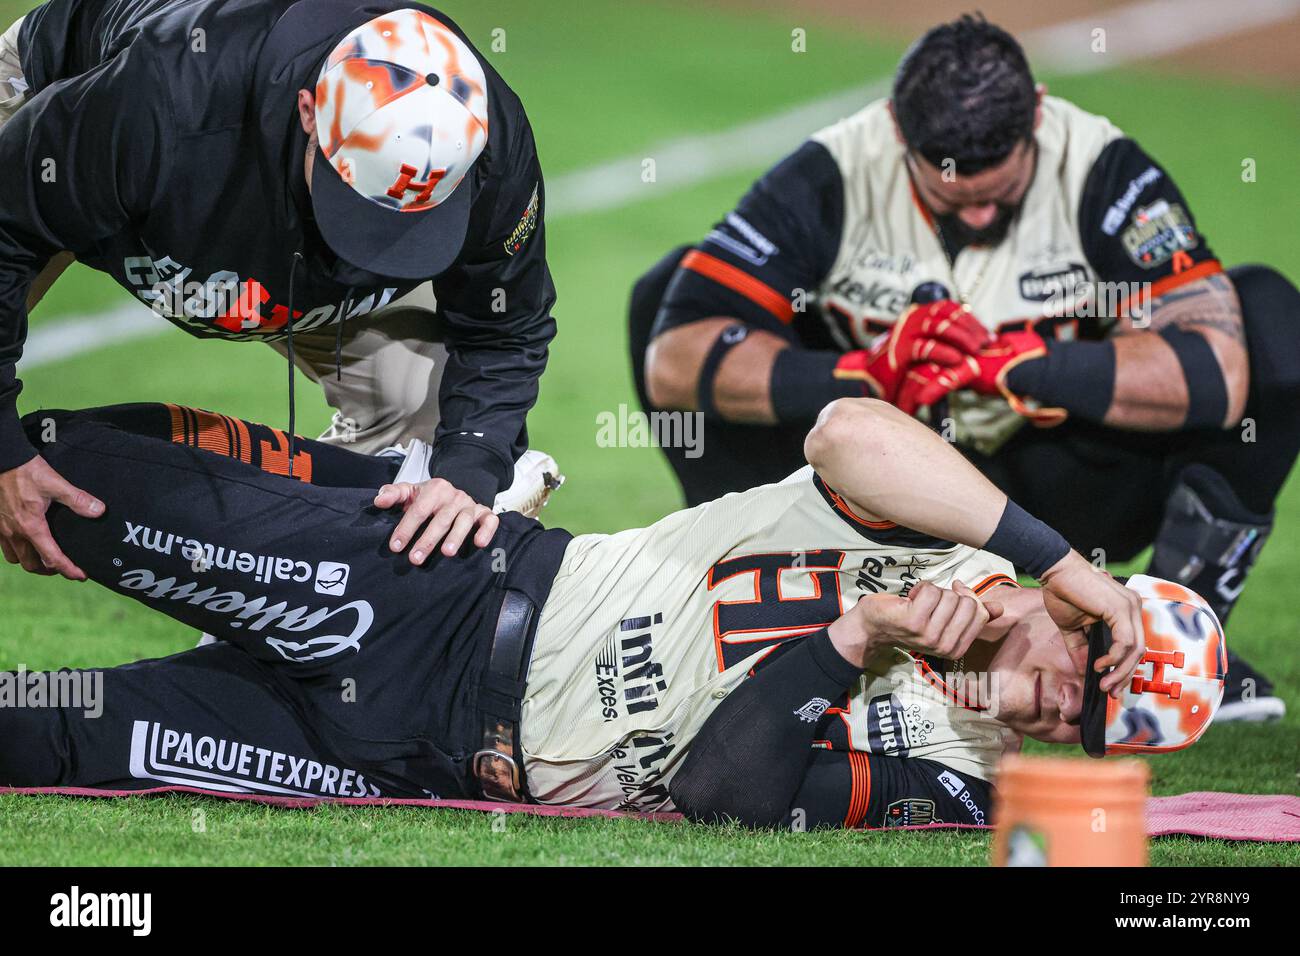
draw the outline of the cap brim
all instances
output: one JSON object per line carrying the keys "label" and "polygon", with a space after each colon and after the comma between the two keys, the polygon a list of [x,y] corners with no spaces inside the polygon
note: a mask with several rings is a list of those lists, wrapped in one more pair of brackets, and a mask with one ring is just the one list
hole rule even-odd
{"label": "cap brim", "polygon": [[319,231],[334,253],[352,266],[380,276],[411,280],[430,279],[444,272],[460,254],[467,230],[470,206],[469,183],[463,182],[438,206],[419,212],[403,212],[385,208],[367,199],[345,183],[318,147],[311,182],[312,205]]}
{"label": "cap brim", "polygon": [[1106,732],[1108,697],[1100,688],[1100,681],[1104,675],[1096,671],[1095,666],[1097,661],[1108,653],[1112,642],[1110,627],[1101,620],[1089,627],[1087,631],[1089,651],[1084,683],[1082,710],[1080,716],[1081,744],[1086,754],[1097,758],[1104,757],[1106,750]]}

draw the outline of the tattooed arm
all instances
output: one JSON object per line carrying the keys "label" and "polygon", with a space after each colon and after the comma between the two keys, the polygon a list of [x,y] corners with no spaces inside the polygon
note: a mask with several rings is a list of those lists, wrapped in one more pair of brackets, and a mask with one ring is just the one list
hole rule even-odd
{"label": "tattooed arm", "polygon": [[1145,313],[1122,319],[1113,337],[1116,355],[1114,396],[1104,422],[1116,428],[1141,431],[1167,431],[1179,429],[1186,419],[1189,403],[1187,382],[1176,353],[1167,340],[1158,333],[1170,326],[1202,336],[1208,343],[1222,373],[1227,395],[1227,410],[1222,426],[1230,429],[1239,422],[1244,411],[1249,384],[1249,367],[1239,299],[1230,278],[1222,272],[1188,283],[1152,300]]}

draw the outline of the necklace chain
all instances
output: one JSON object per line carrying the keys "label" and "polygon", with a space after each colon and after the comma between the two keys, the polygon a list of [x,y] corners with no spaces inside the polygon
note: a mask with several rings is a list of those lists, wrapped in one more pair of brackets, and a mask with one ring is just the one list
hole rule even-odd
{"label": "necklace chain", "polygon": [[[981,287],[993,257],[994,247],[985,247],[985,251],[983,261],[968,291],[963,291],[958,284],[956,272],[956,255],[950,261],[950,273],[955,293],[959,302],[963,305],[969,307],[973,298]],[[937,223],[932,223],[932,230],[942,250],[947,248]]]}

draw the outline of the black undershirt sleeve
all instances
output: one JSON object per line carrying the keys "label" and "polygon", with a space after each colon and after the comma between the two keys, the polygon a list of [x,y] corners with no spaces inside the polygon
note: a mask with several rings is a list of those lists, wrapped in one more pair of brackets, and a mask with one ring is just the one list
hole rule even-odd
{"label": "black undershirt sleeve", "polygon": [[825,628],[780,647],[709,716],[669,788],[675,804],[692,821],[711,822],[732,819],[749,826],[809,829],[820,826],[871,827],[917,825],[939,822],[981,824],[987,821],[992,790],[986,782],[967,774],[959,776],[935,761],[815,748],[826,712],[863,673],[835,650]]}

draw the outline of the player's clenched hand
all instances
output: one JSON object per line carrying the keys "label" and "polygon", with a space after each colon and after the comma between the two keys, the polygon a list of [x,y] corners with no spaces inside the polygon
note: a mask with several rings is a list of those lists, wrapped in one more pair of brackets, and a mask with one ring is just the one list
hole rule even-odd
{"label": "player's clenched hand", "polygon": [[1112,642],[1109,652],[1095,663],[1099,673],[1113,666],[1112,672],[1101,679],[1100,689],[1119,698],[1145,654],[1145,633],[1141,612],[1141,601],[1137,593],[1115,581],[1109,574],[1094,567],[1073,549],[1039,579],[1043,589],[1046,610],[1060,629],[1066,631],[1081,629],[1101,619],[1111,628]]}
{"label": "player's clenched hand", "polygon": [[382,486],[375,499],[375,506],[384,509],[401,506],[405,513],[390,538],[389,545],[392,552],[399,553],[410,544],[410,563],[421,565],[441,541],[441,553],[448,557],[455,556],[472,530],[474,546],[481,548],[490,544],[499,524],[499,518],[489,508],[480,504],[445,480],[437,477],[419,484],[404,482]]}
{"label": "player's clenched hand", "polygon": [[1011,370],[1022,363],[1048,355],[1046,343],[1039,334],[1030,329],[1018,331],[1004,332],[968,360],[975,372],[969,385],[970,389],[978,394],[1005,398],[1014,410],[1040,426],[1046,427],[1060,424],[1067,416],[1065,409],[1041,407],[1032,401],[1032,396],[1020,396],[1013,392],[1007,384],[1007,377]]}
{"label": "player's clenched hand", "polygon": [[86,580],[86,574],[65,555],[53,538],[47,523],[46,512],[51,502],[59,502],[81,517],[96,518],[104,513],[105,506],[91,495],[67,482],[39,455],[23,465],[0,474],[0,550],[10,564],[20,564],[26,571],[44,575],[61,574],[71,580]]}
{"label": "player's clenched hand", "polygon": [[870,349],[846,353],[837,364],[834,375],[842,379],[861,379],[873,396],[895,404],[910,368],[918,364],[930,364],[943,368],[966,366],[968,356],[976,353],[992,339],[966,307],[950,300],[912,306],[898,318],[889,334]]}
{"label": "player's clenched hand", "polygon": [[899,390],[895,403],[900,410],[913,416],[918,408],[931,405],[955,391],[967,386],[975,376],[971,365],[965,364],[946,368],[932,362],[913,365],[908,371]]}
{"label": "player's clenched hand", "polygon": [[925,582],[920,583],[905,597],[882,594],[863,597],[853,609],[829,628],[832,641],[847,659],[863,666],[879,648],[890,646],[951,660],[961,658],[977,638],[986,623],[1001,614],[1001,605],[995,602],[983,603],[964,583],[957,581],[950,590]]}

